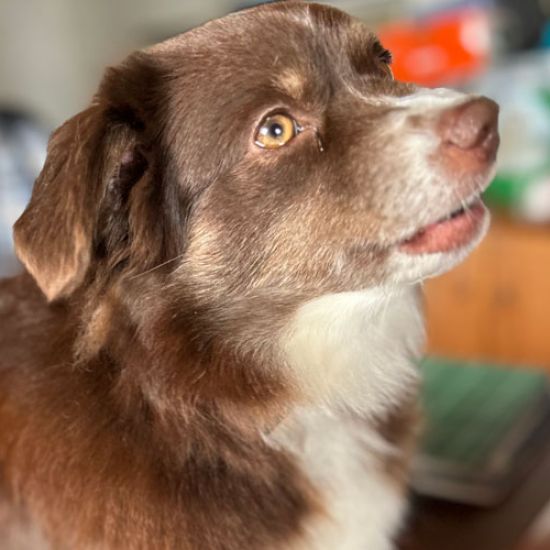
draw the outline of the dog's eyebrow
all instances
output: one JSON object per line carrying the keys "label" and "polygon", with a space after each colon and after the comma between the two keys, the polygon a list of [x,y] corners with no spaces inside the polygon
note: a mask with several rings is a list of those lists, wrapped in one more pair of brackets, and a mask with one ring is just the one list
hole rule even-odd
{"label": "dog's eyebrow", "polygon": [[307,79],[305,75],[297,69],[286,69],[276,76],[273,80],[274,86],[284,93],[297,100],[302,99],[305,95],[307,83]]}
{"label": "dog's eyebrow", "polygon": [[388,62],[392,60],[390,52],[386,50],[380,42],[377,36],[373,33],[366,34],[362,28],[362,32],[358,32],[352,35],[348,43],[348,52],[352,63],[356,70],[361,74],[365,74],[374,71],[379,70],[380,61],[384,57],[388,57]]}

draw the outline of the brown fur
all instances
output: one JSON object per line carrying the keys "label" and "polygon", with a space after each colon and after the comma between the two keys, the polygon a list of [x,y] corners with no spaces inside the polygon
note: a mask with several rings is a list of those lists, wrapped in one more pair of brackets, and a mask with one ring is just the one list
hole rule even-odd
{"label": "brown fur", "polygon": [[[411,224],[430,220],[444,199],[411,214],[405,207],[392,219],[380,213],[383,202],[419,192],[411,186],[392,191],[387,184],[402,168],[393,166],[391,140],[377,131],[390,109],[369,105],[348,91],[348,83],[370,95],[403,96],[414,88],[392,81],[376,37],[348,16],[327,7],[291,2],[260,7],[224,18],[132,56],[106,74],[91,106],[64,124],[51,137],[46,165],[37,181],[29,207],[15,226],[16,249],[28,273],[0,284],[0,480],[11,510],[21,510],[55,548],[198,549],[286,548],[299,541],[308,519],[324,514],[322,499],[290,454],[267,443],[265,437],[302,398],[280,358],[273,340],[299,305],[323,294],[369,287],[384,280],[389,249]],[[253,145],[253,132],[267,110],[292,110],[305,129],[292,145],[266,154]],[[409,414],[397,412],[387,423],[387,439],[399,445],[409,437]]]}

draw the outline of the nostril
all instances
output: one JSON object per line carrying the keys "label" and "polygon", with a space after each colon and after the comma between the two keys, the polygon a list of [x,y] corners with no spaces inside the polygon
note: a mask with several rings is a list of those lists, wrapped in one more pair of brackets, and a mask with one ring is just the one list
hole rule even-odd
{"label": "nostril", "polygon": [[484,97],[473,99],[445,111],[441,115],[439,125],[439,132],[443,143],[457,147],[464,150],[468,150],[480,147],[492,147],[498,135],[497,129],[498,121],[498,107],[496,103]]}
{"label": "nostril", "polygon": [[491,131],[491,127],[489,123],[486,123],[480,128],[478,138],[479,136],[479,141],[482,143],[490,132]]}

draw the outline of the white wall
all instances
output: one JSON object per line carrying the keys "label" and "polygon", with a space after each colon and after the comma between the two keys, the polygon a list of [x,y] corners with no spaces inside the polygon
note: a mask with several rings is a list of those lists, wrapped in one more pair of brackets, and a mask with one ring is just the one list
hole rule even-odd
{"label": "white wall", "polygon": [[167,0],[0,0],[0,106],[11,105],[32,110],[50,126],[55,126],[85,106],[96,88],[105,66],[118,61],[133,50],[228,11],[237,3],[232,0],[206,0],[199,2]]}
{"label": "white wall", "polygon": [[[117,62],[133,50],[183,31],[204,21],[222,15],[243,4],[243,0],[0,0],[0,107],[9,104],[22,107],[35,113],[50,127],[56,126],[87,104],[95,90],[105,66]],[[328,0],[332,4],[339,5],[353,14],[377,20],[382,12],[387,16],[403,10],[404,3],[442,1],[438,0]]]}

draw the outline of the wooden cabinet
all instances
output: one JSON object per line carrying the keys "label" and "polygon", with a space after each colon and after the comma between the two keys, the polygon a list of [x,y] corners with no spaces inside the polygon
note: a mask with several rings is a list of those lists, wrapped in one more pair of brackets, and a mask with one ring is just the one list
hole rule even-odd
{"label": "wooden cabinet", "polygon": [[541,365],[550,370],[550,225],[542,226],[529,225],[500,218],[494,218],[489,234],[476,251],[460,266],[444,276],[425,282],[428,336],[428,352],[468,359],[484,359],[508,363]]}

